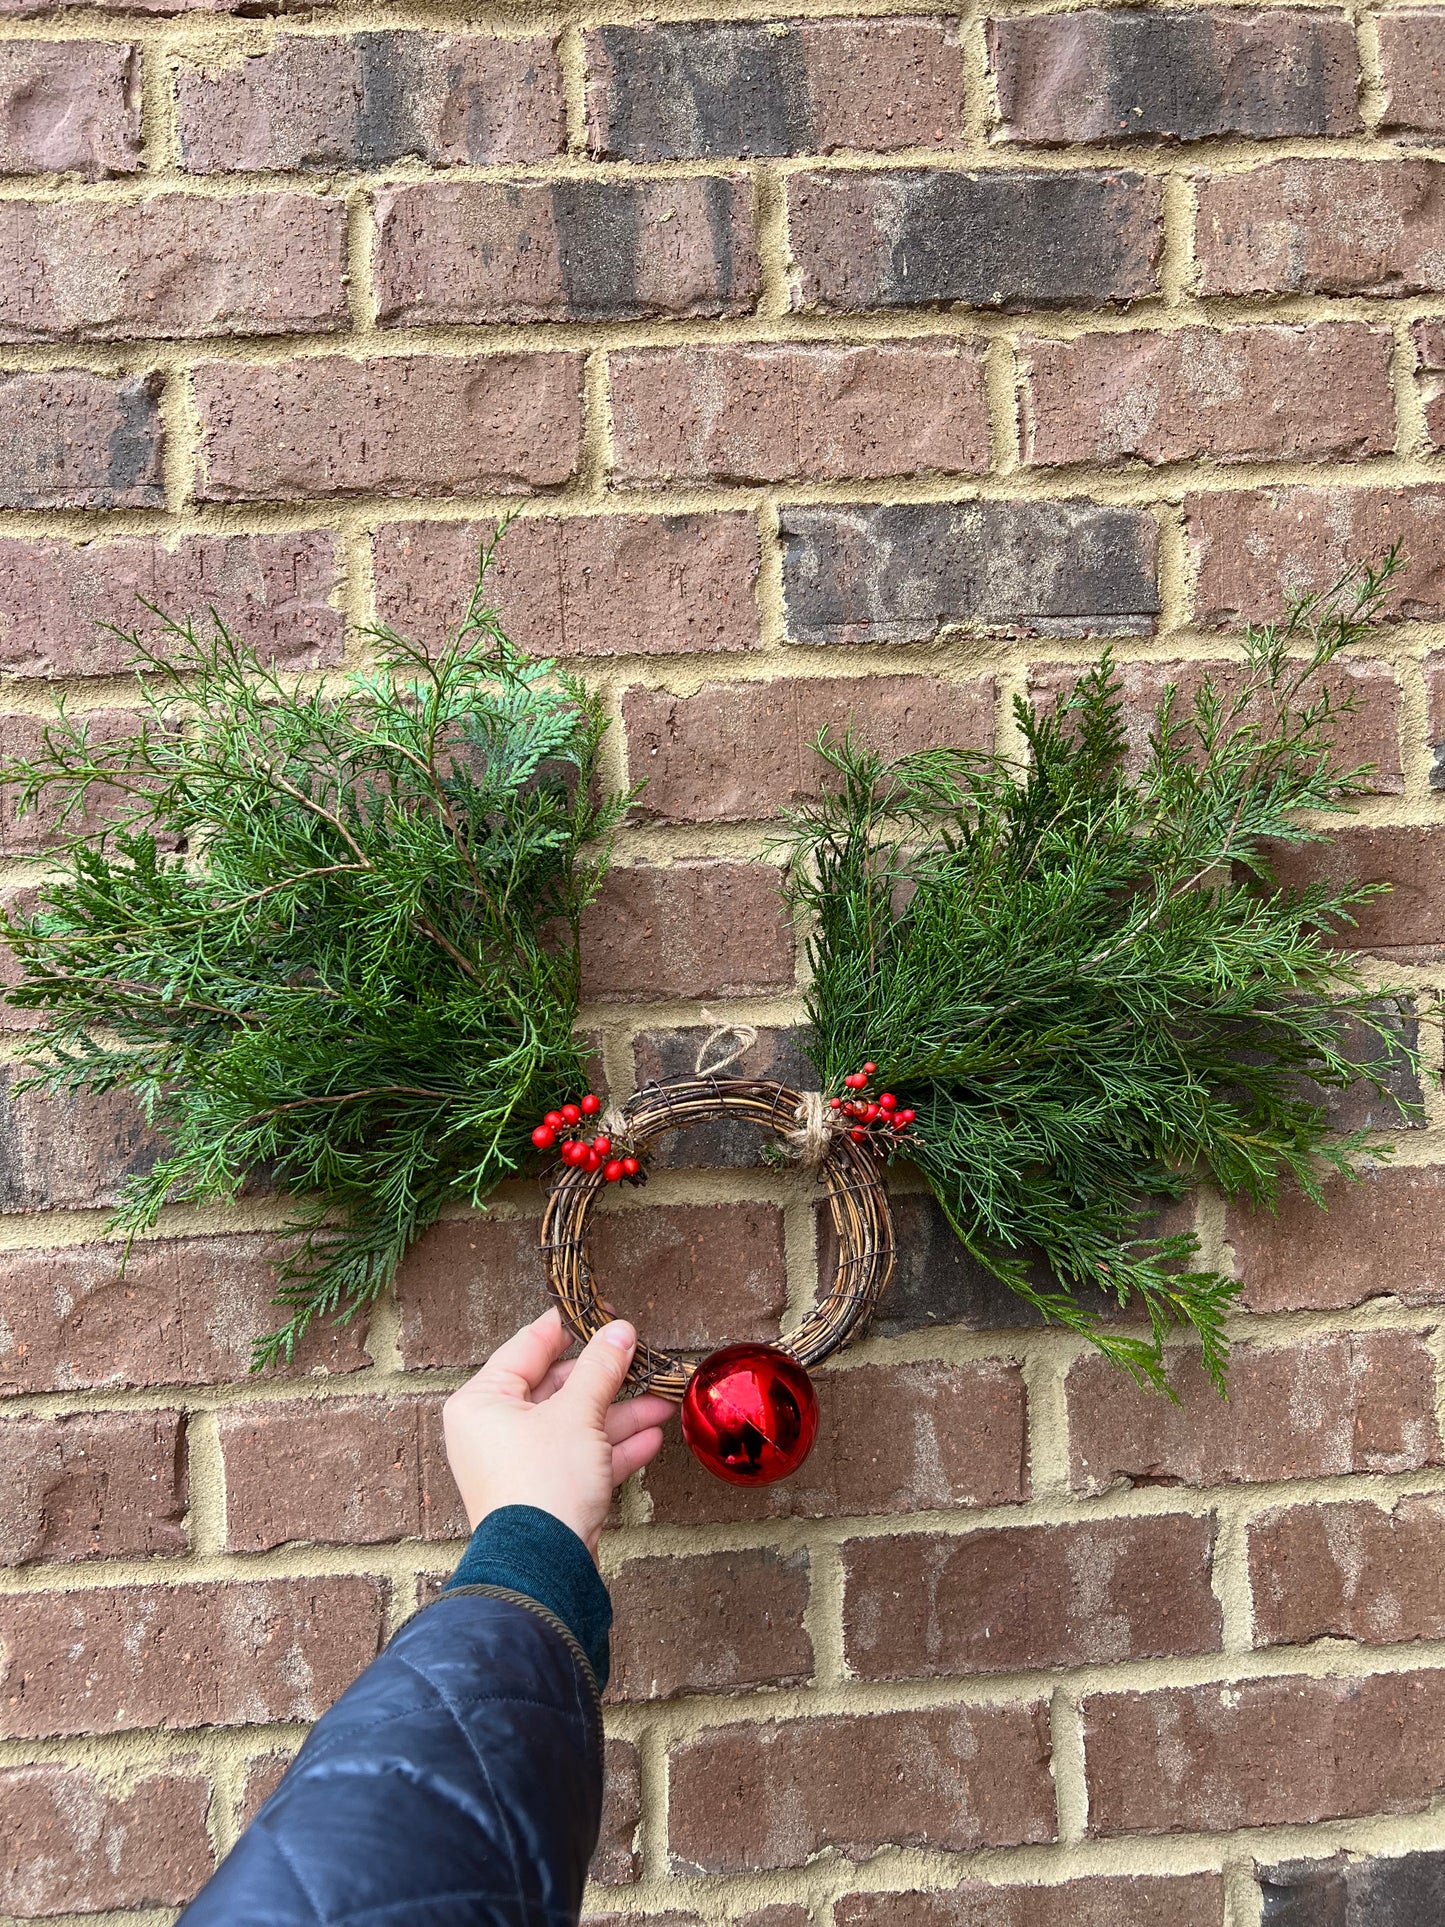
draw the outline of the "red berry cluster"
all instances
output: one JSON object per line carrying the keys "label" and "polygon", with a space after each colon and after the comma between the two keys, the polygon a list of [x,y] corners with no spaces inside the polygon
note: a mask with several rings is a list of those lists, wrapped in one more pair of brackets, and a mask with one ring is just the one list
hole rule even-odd
{"label": "red berry cluster", "polygon": [[[884,1091],[875,1100],[861,1096],[851,1100],[835,1096],[829,1100],[830,1108],[854,1120],[848,1133],[854,1141],[863,1142],[886,1131],[896,1138],[903,1136],[914,1121],[916,1113],[912,1109],[900,1108],[894,1093]],[[878,1067],[870,1060],[857,1072],[844,1076],[844,1086],[851,1091],[864,1093]]]}
{"label": "red berry cluster", "polygon": [[559,1155],[564,1163],[591,1173],[601,1170],[606,1182],[638,1177],[641,1162],[634,1156],[613,1157],[611,1138],[599,1133],[590,1140],[564,1135],[580,1124],[583,1118],[594,1117],[601,1110],[601,1100],[590,1092],[575,1103],[569,1102],[546,1114],[543,1122],[531,1133],[533,1145],[542,1152],[551,1150],[562,1136]]}

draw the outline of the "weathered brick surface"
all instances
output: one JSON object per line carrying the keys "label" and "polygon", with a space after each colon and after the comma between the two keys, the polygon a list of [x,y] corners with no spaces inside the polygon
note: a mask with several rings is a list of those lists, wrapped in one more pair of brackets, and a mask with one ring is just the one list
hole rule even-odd
{"label": "weathered brick surface", "polygon": [[1429,139],[1445,133],[1445,80],[1442,76],[1442,48],[1445,44],[1445,14],[1435,9],[1421,9],[1382,16],[1379,29],[1380,58],[1386,97],[1381,130],[1400,136],[1414,136]]}
{"label": "weathered brick surface", "polygon": [[386,191],[378,199],[377,281],[381,320],[388,325],[746,314],[758,297],[761,273],[751,229],[751,188],[744,176],[657,181],[559,181],[531,184],[432,184]]}
{"label": "weathered brick surface", "polygon": [[642,866],[611,871],[597,902],[583,915],[583,994],[613,1000],[703,997],[791,987],[795,978],[793,935],[778,901],[774,878],[764,866],[701,861],[679,863],[666,870]]}
{"label": "weathered brick surface", "polygon": [[85,1767],[38,1764],[0,1770],[0,1910],[18,1918],[176,1906],[187,1902],[213,1869],[214,1861],[206,1824],[210,1785],[194,1771],[151,1772],[122,1792]]}
{"label": "weathered brick surface", "polygon": [[138,631],[151,649],[163,653],[167,644],[155,608],[175,618],[216,609],[239,636],[285,668],[312,668],[340,661],[344,624],[335,602],[339,563],[336,539],[327,532],[276,535],[184,536],[173,546],[152,536],[80,543],[52,539],[0,538],[0,668],[13,675],[52,677],[118,674],[129,664],[128,647],[107,624]]}
{"label": "weathered brick surface", "polygon": [[[638,1206],[597,1212],[592,1221],[593,1254],[598,1277],[620,1313],[636,1320],[653,1341],[665,1347],[710,1348],[718,1342],[776,1338],[786,1294],[782,1219],[776,1206],[760,1203]],[[429,1231],[408,1255],[399,1274],[402,1355],[408,1367],[477,1365],[519,1325],[545,1308],[545,1274],[539,1249],[538,1219],[484,1219],[449,1221]]]}
{"label": "weathered brick surface", "polygon": [[1441,1598],[1440,1573],[1445,1547],[1445,1500],[1431,1494],[1401,1497],[1392,1508],[1366,1502],[1290,1507],[1251,1520],[1248,1537],[1255,1645],[1295,1644],[1328,1636],[1372,1644],[1445,1637],[1445,1599]]}
{"label": "weathered brick surface", "polygon": [[202,174],[244,169],[320,169],[374,166],[414,158],[432,165],[522,163],[545,159],[564,147],[565,121],[560,70],[553,41],[544,35],[514,39],[468,34],[379,31],[340,36],[283,35],[266,51],[179,72],[177,95],[182,162],[189,171]]}
{"label": "weathered brick surface", "polygon": [[467,1523],[441,1444],[440,1398],[284,1403],[228,1408],[218,1420],[226,1490],[226,1545],[231,1550],[256,1553],[292,1541],[361,1544],[416,1538],[453,1539],[466,1537]]}
{"label": "weathered brick surface", "polygon": [[53,373],[0,373],[0,509],[106,509],[162,507],[165,499],[161,470],[162,431],[159,410],[160,378],[152,375],[111,377],[72,369]]}
{"label": "weathered brick surface", "polygon": [[[349,321],[345,289],[346,212],[344,203],[291,192],[220,200],[168,193],[135,204],[7,202],[0,206],[0,342],[283,334],[338,330]],[[76,260],[85,260],[86,273],[77,277]]]}
{"label": "weathered brick surface", "polygon": [[177,1411],[83,1414],[70,1417],[0,1417],[0,1566],[68,1562],[86,1559],[183,1553],[188,1548],[184,1419]]}
{"label": "weathered brick surface", "polygon": [[[24,857],[47,853],[55,847],[62,828],[62,811],[56,795],[44,792],[22,811],[18,786],[6,783],[0,790],[0,854],[10,857]],[[38,715],[21,713],[0,715],[0,759],[4,764],[36,758],[43,749],[47,721]],[[71,834],[81,821],[94,827],[109,819],[124,799],[114,786],[99,783],[90,787],[84,807],[64,821],[64,834]],[[85,711],[85,724],[91,743],[105,742],[134,731],[137,711],[102,706]],[[19,1106],[11,1105],[10,1134],[25,1136],[37,1126],[54,1129],[54,1120],[64,1114],[64,1100],[42,1099],[37,1107],[26,1100]],[[6,1089],[13,1077],[0,1072],[0,1089]],[[113,1106],[109,1115],[120,1115]]]}
{"label": "weathered brick surface", "polygon": [[[572,475],[579,459],[581,431],[581,362],[575,354],[400,356],[361,361],[329,356],[261,367],[203,362],[194,374],[195,398],[203,432],[201,497],[209,501],[304,500],[360,494],[445,496],[490,490],[512,493],[559,485]],[[0,382],[0,412],[7,390]]]}
{"label": "weathered brick surface", "polygon": [[336,1577],[121,1588],[86,1593],[22,1595],[8,1603],[6,1646],[0,1657],[0,1732],[9,1739],[154,1728],[179,1729],[315,1719],[377,1653],[383,1628],[384,1587],[374,1578]]}
{"label": "weathered brick surface", "polygon": [[1383,610],[1387,617],[1435,621],[1445,615],[1445,556],[1440,541],[1445,528],[1445,492],[1427,486],[1411,488],[1284,487],[1247,492],[1187,496],[1185,510],[1194,587],[1193,619],[1206,626],[1235,628],[1280,614],[1289,596],[1325,591],[1361,559],[1377,560],[1399,542],[1405,566],[1390,588]]}
{"label": "weathered brick surface", "polygon": [[1162,235],[1158,182],[1130,172],[994,171],[973,173],[912,169],[877,172],[798,173],[788,179],[790,234],[800,305],[838,313],[955,304],[979,308],[1034,308],[1131,301],[1157,292],[1156,270]]}
{"label": "weathered brick surface", "polygon": [[1350,323],[1292,327],[1272,325],[1083,336],[1063,341],[1028,339],[1023,344],[1023,459],[1041,466],[1136,459],[1152,465],[1206,458],[1222,462],[1257,460],[1348,460],[1391,452],[1395,444],[1394,409],[1389,377],[1393,338],[1388,330]]}
{"label": "weathered brick surface", "polygon": [[1418,1812],[1445,1787],[1445,1670],[1353,1680],[1280,1678],[1139,1693],[1101,1694],[1085,1700],[1083,1711],[1091,1834],[1222,1832],[1243,1825],[1303,1824],[1344,1815]]}
{"label": "weathered brick surface", "polygon": [[1002,135],[1012,140],[1053,144],[1161,139],[1187,141],[1230,134],[1259,139],[1348,133],[1360,125],[1356,100],[1358,65],[1354,37],[1344,17],[1325,12],[1219,8],[1180,11],[1085,8],[1075,13],[993,19],[989,23],[990,58],[997,80]]}
{"label": "weathered brick surface", "polygon": [[933,472],[966,473],[986,469],[991,451],[980,343],[901,343],[860,346],[693,347],[644,350],[611,357],[613,472],[619,482],[653,486],[676,481],[743,483],[786,480],[859,480]]}
{"label": "weathered brick surface", "polygon": [[662,1700],[685,1694],[722,1693],[750,1688],[806,1683],[813,1673],[813,1646],[803,1624],[810,1584],[807,1553],[785,1554],[766,1548],[691,1557],[630,1560],[608,1578],[615,1616],[609,1698],[618,1701]]}
{"label": "weathered brick surface", "polygon": [[909,1679],[1113,1662],[1164,1654],[1216,1650],[1220,1645],[1221,1611],[1211,1589],[1214,1528],[1209,1517],[1178,1516],[972,1532],[961,1537],[940,1534],[860,1538],[843,1545],[845,1653],[850,1670],[861,1678]]}
{"label": "weathered brick surface", "polygon": [[1037,1886],[1002,1886],[969,1880],[943,1892],[859,1893],[842,1896],[835,1908],[836,1927],[1222,1927],[1225,1884],[1217,1873],[1186,1875],[1102,1876]]}
{"label": "weathered brick surface", "polygon": [[921,1362],[897,1365],[865,1365],[819,1373],[820,1426],[816,1445],[802,1469],[788,1481],[755,1490],[724,1485],[699,1467],[676,1432],[668,1431],[662,1452],[644,1477],[658,1523],[697,1524],[718,1520],[860,1516],[1016,1503],[1030,1495],[1024,1382],[1016,1366],[992,1362],[958,1365]]}
{"label": "weathered brick surface", "polygon": [[840,20],[761,24],[694,21],[601,27],[586,34],[588,147],[597,156],[648,161],[953,145],[960,136],[965,75],[958,37],[950,22],[915,19]]}
{"label": "weathered brick surface", "polygon": [[644,818],[679,823],[766,821],[781,807],[818,795],[825,768],[812,746],[825,728],[835,739],[851,728],[861,741],[890,757],[936,746],[992,747],[994,690],[991,679],[951,684],[930,676],[910,676],[709,684],[687,698],[641,688],[627,691],[623,702],[629,769],[632,782],[647,780],[636,809]]}
{"label": "weathered brick surface", "polygon": [[637,1845],[641,1816],[640,1754],[631,1742],[609,1736],[604,1750],[604,1796],[599,1842],[590,1866],[590,1879],[607,1887],[633,1883],[641,1873],[641,1857]]}
{"label": "weathered brick surface", "polygon": [[161,1149],[160,1140],[147,1126],[134,1097],[123,1089],[100,1095],[89,1092],[11,1092],[18,1073],[10,1067],[0,1073],[0,1209],[12,1212],[40,1212],[52,1207],[81,1207],[118,1204],[125,1180],[149,1171]]}
{"label": "weathered brick surface", "polygon": [[[10,1251],[4,1258],[5,1308],[0,1337],[0,1392],[6,1394],[131,1386],[213,1384],[245,1377],[253,1340],[277,1321],[269,1302],[275,1290],[276,1241],[265,1236],[230,1235],[137,1242],[124,1265],[122,1243],[99,1243]],[[363,1318],[342,1329],[315,1326],[298,1347],[293,1372],[349,1372],[366,1366]]]}
{"label": "weathered brick surface", "polygon": [[1394,1331],[1304,1339],[1272,1349],[1237,1344],[1232,1355],[1227,1401],[1214,1394],[1193,1352],[1173,1361],[1169,1377],[1177,1402],[1133,1388],[1100,1356],[1083,1357],[1069,1372],[1067,1385],[1074,1489],[1093,1494],[1127,1482],[1170,1483],[1199,1486],[1369,1472],[1404,1471],[1441,1462],[1441,1444],[1435,1416],[1433,1360],[1421,1335]]}
{"label": "weathered brick surface", "polygon": [[1263,1927],[1315,1927],[1323,1921],[1339,1927],[1407,1927],[1407,1923],[1424,1922],[1445,1908],[1445,1855],[1435,1848],[1389,1857],[1354,1858],[1342,1853],[1320,1860],[1285,1863],[1265,1869],[1259,1875]]}
{"label": "weathered brick surface", "polygon": [[[756,520],[746,513],[524,518],[512,525],[487,577],[487,590],[513,642],[536,653],[586,657],[731,653],[758,645],[758,612],[753,590],[759,564]],[[378,614],[409,637],[435,645],[454,626],[476,579],[480,551],[493,532],[488,524],[415,522],[382,526],[374,540]]]}
{"label": "weathered brick surface", "polygon": [[1301,293],[1403,295],[1438,291],[1445,283],[1445,170],[1432,160],[1365,161],[1325,159],[1293,159],[1270,163],[1242,173],[1205,174],[1199,182],[1196,245],[1200,265],[1199,292],[1209,295]]}
{"label": "weathered brick surface", "polygon": [[240,1802],[240,1820],[243,1825],[248,1824],[276,1789],[291,1763],[293,1755],[280,1753],[271,1753],[250,1759],[247,1763]]}
{"label": "weathered brick surface", "polygon": [[141,50],[133,44],[110,42],[12,40],[0,47],[0,174],[72,173],[91,178],[134,173],[140,163]]}
{"label": "weathered brick surface", "polygon": [[1326,881],[1338,889],[1357,884],[1389,884],[1388,892],[1360,905],[1352,912],[1355,922],[1340,932],[1339,940],[1345,947],[1412,962],[1431,962],[1445,955],[1445,894],[1440,875],[1445,861],[1445,831],[1428,828],[1344,827],[1328,845],[1281,846],[1273,852],[1272,869],[1282,887],[1298,888],[1309,881]]}
{"label": "weathered brick surface", "polygon": [[952,1851],[1050,1840],[1055,1827],[1046,1708],[1041,1705],[1016,1705],[794,1720],[768,1725],[737,1724],[713,1729],[674,1748],[670,1765],[669,1843],[675,1860],[684,1871],[733,1873],[801,1865],[824,1848],[860,1860],[887,1843]]}
{"label": "weathered brick surface", "polygon": [[1369,1167],[1360,1183],[1331,1182],[1326,1192],[1328,1211],[1322,1213],[1296,1192],[1282,1199],[1277,1213],[1255,1212],[1242,1205],[1231,1208],[1227,1228],[1247,1306],[1262,1311],[1346,1308],[1386,1295],[1412,1305],[1445,1302],[1445,1227],[1441,1227],[1445,1173],[1438,1167]]}
{"label": "weathered brick surface", "polygon": [[955,627],[995,635],[1067,637],[1148,633],[1159,607],[1155,574],[1156,526],[1139,510],[1072,503],[979,501],[971,503],[791,508],[782,515],[784,585],[790,634],[802,644],[926,643]]}

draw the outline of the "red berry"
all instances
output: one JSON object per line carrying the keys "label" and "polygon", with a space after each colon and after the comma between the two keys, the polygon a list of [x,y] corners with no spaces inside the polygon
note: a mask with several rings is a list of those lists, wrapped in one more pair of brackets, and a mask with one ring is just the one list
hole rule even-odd
{"label": "red berry", "polygon": [[845,1075],[844,1081],[845,1087],[852,1090],[856,1090],[862,1088],[866,1081],[861,1072]]}
{"label": "red berry", "polygon": [[621,1160],[624,1175],[629,1178],[637,1176],[641,1168],[639,1158],[629,1155]]}
{"label": "red berry", "polygon": [[550,1150],[554,1145],[556,1138],[554,1130],[547,1125],[543,1124],[534,1129],[531,1135],[532,1142],[536,1148],[542,1151]]}
{"label": "red berry", "polygon": [[896,1114],[903,1120],[905,1124],[910,1124],[915,1120],[916,1112],[912,1109],[905,1109]]}
{"label": "red berry", "polygon": [[835,1111],[842,1108],[842,1099],[836,1096],[829,1099],[829,1107]]}
{"label": "red berry", "polygon": [[561,1108],[561,1115],[567,1124],[574,1125],[580,1122],[582,1114],[580,1107],[574,1103],[566,1103]]}
{"label": "red berry", "polygon": [[895,1095],[889,1092],[885,1092],[880,1095],[878,1102],[880,1110],[886,1113],[894,1111],[897,1106],[897,1100]]}
{"label": "red berry", "polygon": [[604,1158],[608,1156],[611,1150],[611,1139],[604,1134],[598,1134],[592,1141],[592,1149]]}
{"label": "red berry", "polygon": [[864,1064],[863,1069],[865,1077],[870,1076],[875,1072],[877,1068],[876,1063],[869,1061]]}
{"label": "red berry", "polygon": [[873,1123],[880,1115],[880,1106],[876,1103],[870,1102],[864,1109],[864,1122]]}
{"label": "red berry", "polygon": [[906,1131],[908,1127],[906,1119],[903,1114],[897,1114],[890,1121],[892,1131],[896,1134],[901,1134]]}
{"label": "red berry", "polygon": [[868,1136],[867,1130],[862,1125],[854,1125],[849,1134],[852,1139],[857,1142],[862,1142],[866,1140]]}
{"label": "red berry", "polygon": [[546,1115],[543,1121],[547,1126],[555,1131],[559,1131],[565,1127],[567,1121],[559,1110],[551,1110]]}
{"label": "red berry", "polygon": [[584,1147],[584,1169],[591,1175],[600,1169],[603,1161],[594,1150]]}
{"label": "red berry", "polygon": [[575,1140],[568,1140],[561,1145],[560,1156],[562,1161],[570,1165],[578,1162],[578,1155],[579,1146]]}
{"label": "red berry", "polygon": [[618,1182],[624,1174],[624,1165],[622,1159],[610,1159],[605,1165],[603,1174],[606,1182]]}
{"label": "red berry", "polygon": [[601,1101],[595,1094],[589,1093],[581,1099],[579,1109],[582,1115],[591,1116],[599,1112],[601,1108]]}

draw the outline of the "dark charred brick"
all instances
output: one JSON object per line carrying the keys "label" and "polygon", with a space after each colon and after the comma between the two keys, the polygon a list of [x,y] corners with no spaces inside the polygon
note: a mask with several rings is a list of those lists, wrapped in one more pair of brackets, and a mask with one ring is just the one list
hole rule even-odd
{"label": "dark charred brick", "polygon": [[1124,171],[958,171],[913,170],[796,173],[789,181],[790,236],[802,306],[847,311],[954,303],[981,308],[1040,308],[1137,300],[1157,293],[1157,263],[1162,240],[1160,185],[1149,177]]}
{"label": "dark charred brick", "polygon": [[73,369],[47,373],[0,374],[0,507],[24,509],[105,509],[164,507],[165,493],[161,467],[163,433],[159,408],[161,377],[154,374],[116,378]]}
{"label": "dark charred brick", "polygon": [[1008,138],[1039,143],[1165,139],[1187,141],[1230,134],[1260,139],[1347,133],[1358,127],[1358,62],[1353,29],[1343,15],[1301,10],[1206,9],[1168,12],[1087,8],[1079,12],[995,19],[989,23],[990,54],[998,85],[1003,134]]}
{"label": "dark charred brick", "polygon": [[99,1095],[84,1091],[11,1093],[18,1071],[10,1067],[0,1071],[0,1211],[31,1212],[67,1207],[78,1208],[118,1204],[124,1180],[148,1173],[164,1147],[145,1122],[133,1097],[123,1090]]}
{"label": "dark charred brick", "polygon": [[[649,1154],[649,1165],[656,1170],[756,1167],[771,1136],[752,1125],[717,1117],[658,1139]],[[756,1043],[725,1074],[773,1081],[795,1090],[816,1088],[817,1075],[803,1049],[803,1030],[762,1028]],[[637,1086],[694,1075],[700,1047],[711,1034],[712,1026],[703,1026],[677,1030],[651,1030],[638,1033],[633,1046]],[[704,1062],[712,1063],[734,1046],[738,1040],[724,1037]]]}
{"label": "dark charred brick", "polygon": [[1352,1859],[1343,1853],[1322,1861],[1298,1861],[1267,1868],[1258,1874],[1262,1902],[1261,1927],[1428,1927],[1445,1917],[1445,1850],[1425,1850],[1393,1858]]}
{"label": "dark charred brick", "polygon": [[825,644],[926,642],[953,628],[1003,635],[1069,637],[1150,633],[1158,610],[1155,522],[1145,511],[1075,502],[981,501],[959,504],[911,504],[786,510],[782,518],[785,593],[791,635],[800,643]]}

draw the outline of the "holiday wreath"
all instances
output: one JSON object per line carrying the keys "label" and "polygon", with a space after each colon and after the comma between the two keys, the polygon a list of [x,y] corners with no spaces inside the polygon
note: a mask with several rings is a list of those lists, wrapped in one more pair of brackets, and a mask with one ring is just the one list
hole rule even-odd
{"label": "holiday wreath", "polygon": [[[167,621],[162,649],[131,638],[143,713],[134,729],[109,735],[62,711],[33,759],[2,772],[20,810],[45,805],[56,827],[60,872],[4,930],[23,967],[12,1001],[48,1013],[29,1081],[58,1089],[132,1087],[169,1149],[125,1194],[116,1225],[134,1237],[170,1202],[231,1197],[259,1173],[300,1202],[277,1300],[287,1321],[256,1347],[258,1365],[286,1355],[316,1315],[352,1316],[388,1283],[408,1245],[452,1202],[479,1205],[502,1179],[541,1165],[550,1185],[543,1247],[552,1288],[580,1336],[606,1317],[590,1263],[589,1213],[608,1183],[645,1183],[652,1140],[722,1108],[771,1131],[778,1154],[817,1169],[838,1231],[839,1268],[815,1313],[777,1346],[691,1364],[640,1345],[633,1378],[683,1399],[687,1436],[712,1468],[741,1481],[778,1476],[801,1460],[816,1421],[806,1371],[867,1320],[894,1262],[884,1167],[898,1153],[914,1160],[971,1255],[1051,1319],[1080,1331],[1145,1384],[1163,1384],[1163,1341],[1172,1324],[1190,1326],[1221,1383],[1231,1279],[1196,1267],[1196,1240],[1141,1230],[1149,1212],[1209,1176],[1230,1196],[1269,1206],[1289,1179],[1318,1201],[1323,1170],[1352,1171],[1367,1136],[1332,1134],[1320,1094],[1362,1077],[1388,1096],[1395,1004],[1337,943],[1369,888],[1276,888],[1271,847],[1315,838],[1368,787],[1368,771],[1334,763],[1336,721],[1352,702],[1325,678],[1331,662],[1365,631],[1396,565],[1393,556],[1247,637],[1239,666],[1184,701],[1167,691],[1142,752],[1130,755],[1119,679],[1107,657],[1049,711],[1017,704],[1020,759],[944,748],[887,761],[849,734],[820,741],[822,795],[784,817],[772,853],[811,954],[807,1046],[820,1088],[802,1093],[710,1068],[606,1110],[588,1093],[578,1036],[579,918],[597,891],[629,799],[600,783],[601,707],[580,681],[513,649],[479,587],[453,639],[435,654],[379,630],[375,671],[330,682],[280,677],[221,626]],[[1142,1325],[1099,1317],[1107,1303],[1143,1313]]]}

